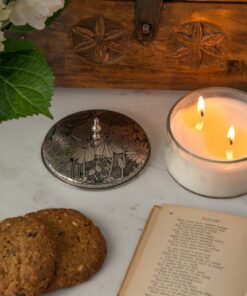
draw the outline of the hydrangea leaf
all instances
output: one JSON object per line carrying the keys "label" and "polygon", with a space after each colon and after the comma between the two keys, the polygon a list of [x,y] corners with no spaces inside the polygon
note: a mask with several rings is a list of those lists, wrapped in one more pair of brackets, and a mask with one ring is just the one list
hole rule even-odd
{"label": "hydrangea leaf", "polygon": [[51,99],[53,92],[54,77],[51,70],[47,65],[38,48],[33,44],[24,40],[16,40],[10,39],[5,42],[6,51],[0,54],[0,122],[11,119],[37,114],[43,114],[51,118],[53,118],[49,110]]}

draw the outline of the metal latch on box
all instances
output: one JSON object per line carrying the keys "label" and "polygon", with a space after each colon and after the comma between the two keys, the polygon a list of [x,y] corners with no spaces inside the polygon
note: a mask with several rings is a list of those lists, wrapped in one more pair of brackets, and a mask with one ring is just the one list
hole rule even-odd
{"label": "metal latch on box", "polygon": [[158,29],[161,10],[163,0],[136,0],[136,6],[135,27],[135,31],[136,39],[143,44],[146,44],[150,42],[154,39]]}

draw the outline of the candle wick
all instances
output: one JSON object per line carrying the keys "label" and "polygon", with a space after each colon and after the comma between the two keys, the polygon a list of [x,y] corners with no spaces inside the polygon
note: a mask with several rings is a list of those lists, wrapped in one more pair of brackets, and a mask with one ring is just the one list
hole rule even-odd
{"label": "candle wick", "polygon": [[229,139],[229,143],[232,147],[233,144],[233,140],[231,139]]}
{"label": "candle wick", "polygon": [[201,117],[204,117],[204,113],[202,109],[200,112]]}

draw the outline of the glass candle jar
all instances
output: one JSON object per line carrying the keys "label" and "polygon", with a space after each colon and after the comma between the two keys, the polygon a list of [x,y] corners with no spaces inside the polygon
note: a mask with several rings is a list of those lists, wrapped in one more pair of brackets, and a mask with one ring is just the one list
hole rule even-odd
{"label": "glass candle jar", "polygon": [[241,91],[228,88],[209,88],[193,91],[178,101],[170,111],[167,119],[166,140],[166,147],[165,152],[167,168],[170,173],[179,184],[191,191],[201,195],[218,198],[223,198],[241,195],[247,192],[247,94]]}

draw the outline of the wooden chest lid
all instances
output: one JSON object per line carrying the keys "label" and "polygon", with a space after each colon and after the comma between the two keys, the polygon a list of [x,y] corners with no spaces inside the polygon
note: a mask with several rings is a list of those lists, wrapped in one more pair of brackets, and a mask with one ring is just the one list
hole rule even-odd
{"label": "wooden chest lid", "polygon": [[57,86],[80,87],[101,87],[171,89],[191,89],[210,86],[228,86],[247,90],[247,5],[243,3],[234,3],[227,0],[227,4],[214,1],[166,2],[162,4],[158,29],[154,40],[147,45],[143,45],[135,39],[136,4],[134,1],[118,0],[111,1],[71,0],[70,4],[61,17],[50,27],[40,32],[31,33],[27,36],[40,45],[55,73]]}

